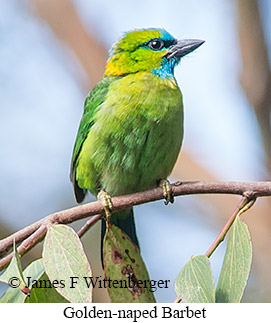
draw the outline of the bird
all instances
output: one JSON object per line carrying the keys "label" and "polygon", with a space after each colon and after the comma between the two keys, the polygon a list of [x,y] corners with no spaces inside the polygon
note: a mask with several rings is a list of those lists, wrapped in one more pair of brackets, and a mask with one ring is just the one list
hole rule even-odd
{"label": "bird", "polygon": [[[110,218],[110,222],[117,226],[129,236],[133,243],[139,247],[139,243],[136,233],[133,210],[130,208],[111,214],[112,206],[111,197],[134,193],[161,186],[167,203],[173,201],[173,196],[170,184],[167,179],[174,166],[181,148],[183,137],[183,103],[181,91],[174,76],[174,70],[183,57],[202,45],[204,41],[196,39],[188,39],[178,40],[164,29],[160,28],[144,28],[126,32],[118,41],[114,43],[110,51],[103,78],[88,95],[85,100],[83,113],[77,134],[72,155],[70,175],[76,200],[80,204],[88,191],[99,199],[103,203],[106,213]],[[104,237],[106,228],[106,222],[103,218],[102,225],[102,242]]]}

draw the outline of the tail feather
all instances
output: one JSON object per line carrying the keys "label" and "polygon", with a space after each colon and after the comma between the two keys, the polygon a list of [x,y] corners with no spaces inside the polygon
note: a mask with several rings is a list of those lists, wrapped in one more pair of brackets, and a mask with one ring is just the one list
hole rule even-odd
{"label": "tail feather", "polygon": [[[139,247],[139,243],[137,238],[135,225],[134,218],[133,209],[131,208],[132,209],[125,210],[115,213],[111,215],[111,223],[112,223],[118,227],[128,235],[133,242],[134,243]],[[101,242],[101,253],[102,263],[103,261],[103,242],[106,230],[106,223],[104,218],[102,221]]]}

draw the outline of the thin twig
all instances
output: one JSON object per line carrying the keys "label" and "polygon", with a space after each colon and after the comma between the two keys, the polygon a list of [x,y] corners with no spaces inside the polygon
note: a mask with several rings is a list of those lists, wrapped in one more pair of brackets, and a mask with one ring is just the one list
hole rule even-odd
{"label": "thin twig", "polygon": [[[17,250],[20,256],[21,256],[27,252],[31,249],[39,242],[43,239],[47,231],[47,226],[43,225],[41,225],[35,232],[22,242],[22,243],[18,248]],[[9,263],[11,260],[13,256],[13,252],[1,259],[0,260],[0,270],[4,269]]]}
{"label": "thin twig", "polygon": [[99,214],[94,216],[86,222],[80,229],[77,233],[80,238],[97,222],[104,216],[101,214]]}
{"label": "thin twig", "polygon": [[244,194],[243,198],[242,199],[236,208],[231,217],[230,217],[225,225],[213,243],[205,254],[208,258],[210,257],[219,245],[224,239],[227,233],[228,232],[237,216],[239,216],[250,208],[255,203],[256,199],[250,194]]}

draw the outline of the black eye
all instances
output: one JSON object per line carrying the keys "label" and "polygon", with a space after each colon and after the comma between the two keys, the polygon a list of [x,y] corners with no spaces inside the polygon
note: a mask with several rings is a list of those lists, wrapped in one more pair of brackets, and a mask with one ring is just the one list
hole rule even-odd
{"label": "black eye", "polygon": [[164,42],[162,40],[158,39],[155,39],[151,40],[148,44],[148,46],[152,49],[157,51],[158,50],[162,49],[164,46]]}

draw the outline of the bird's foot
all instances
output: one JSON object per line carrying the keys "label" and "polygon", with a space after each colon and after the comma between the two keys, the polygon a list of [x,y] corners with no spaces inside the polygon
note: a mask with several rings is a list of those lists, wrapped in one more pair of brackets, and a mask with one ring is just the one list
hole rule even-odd
{"label": "bird's foot", "polygon": [[165,201],[164,201],[166,205],[170,202],[171,203],[175,202],[174,201],[174,197],[171,184],[170,183],[167,179],[164,179],[159,181],[159,185],[162,189],[163,190],[163,194]]}
{"label": "bird's foot", "polygon": [[102,204],[104,208],[106,217],[109,217],[111,215],[113,206],[112,202],[111,197],[106,191],[102,190],[98,193],[97,198]]}

